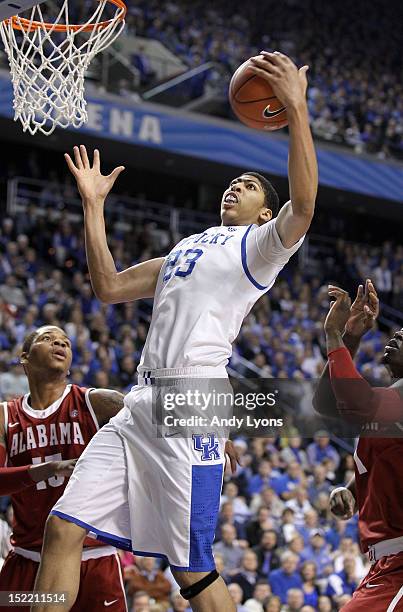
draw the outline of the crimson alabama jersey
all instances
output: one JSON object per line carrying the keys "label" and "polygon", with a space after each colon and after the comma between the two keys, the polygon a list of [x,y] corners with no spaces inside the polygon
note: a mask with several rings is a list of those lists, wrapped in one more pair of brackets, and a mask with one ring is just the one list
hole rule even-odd
{"label": "crimson alabama jersey", "polygon": [[[52,461],[58,461],[78,458],[98,429],[97,419],[89,401],[89,390],[73,385],[67,385],[63,395],[45,410],[34,410],[29,406],[29,394],[3,404],[5,415],[5,434],[7,457],[7,466],[15,467]],[[45,523],[51,509],[64,492],[68,479],[60,476],[53,476],[47,480],[36,483],[11,496],[15,516],[11,541],[14,546],[32,550],[41,550]],[[92,547],[99,545],[96,540],[87,538],[86,544]]]}
{"label": "crimson alabama jersey", "polygon": [[354,455],[355,463],[356,491],[359,510],[359,528],[362,552],[368,552],[368,546],[381,541],[403,536],[403,462],[403,438],[395,438],[361,437]]}

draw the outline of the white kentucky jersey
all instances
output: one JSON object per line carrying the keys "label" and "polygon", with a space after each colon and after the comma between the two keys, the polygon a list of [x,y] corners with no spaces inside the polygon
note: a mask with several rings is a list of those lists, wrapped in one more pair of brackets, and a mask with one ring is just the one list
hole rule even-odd
{"label": "white kentucky jersey", "polygon": [[163,368],[181,368],[207,366],[218,368],[226,366],[231,355],[231,346],[238,334],[244,318],[261,295],[270,289],[280,271],[302,244],[303,238],[290,249],[283,248],[274,219],[263,225],[213,227],[184,239],[166,257],[161,269],[155,292],[152,320],[139,367],[140,373]]}

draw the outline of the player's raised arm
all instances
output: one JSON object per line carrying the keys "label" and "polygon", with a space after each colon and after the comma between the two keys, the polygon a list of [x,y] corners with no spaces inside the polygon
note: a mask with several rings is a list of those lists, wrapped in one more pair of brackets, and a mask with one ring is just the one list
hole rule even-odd
{"label": "player's raised arm", "polygon": [[116,167],[110,175],[104,176],[101,172],[99,151],[95,149],[92,166],[89,160],[86,147],[74,147],[74,160],[66,153],[65,158],[69,168],[76,180],[82,200],[84,212],[85,234],[87,261],[93,290],[98,299],[107,303],[116,303],[149,297],[153,297],[163,258],[151,260],[132,267],[122,272],[118,273],[107,243],[104,216],[104,203],[116,180],[125,167]]}
{"label": "player's raised arm", "polygon": [[[360,374],[355,367],[351,355],[344,343],[342,333],[349,318],[350,312],[350,298],[346,292],[338,290],[336,301],[332,304],[324,325],[326,337],[330,376],[332,386],[337,402],[339,414],[349,421],[357,423],[376,421],[383,423],[390,423],[401,421],[403,417],[403,402],[399,388],[373,388]],[[403,330],[396,333],[394,337],[385,348],[386,354],[389,355],[389,349],[398,354],[396,362],[389,360],[388,364],[393,374],[400,378],[402,373],[401,350],[403,343]],[[370,310],[367,304],[364,309]]]}
{"label": "player's raised arm", "polygon": [[[376,290],[371,280],[367,279],[365,285],[365,290],[363,285],[359,285],[356,297],[350,309],[350,314],[345,327],[343,335],[343,342],[353,358],[354,358],[359,348],[362,337],[372,328],[379,314],[379,301]],[[329,369],[329,363],[327,362],[319,380],[313,399],[314,410],[323,416],[332,417],[338,417],[339,415],[335,396],[330,382]],[[329,284],[329,296],[334,298],[339,294],[344,293],[343,289]]]}
{"label": "player's raised arm", "polygon": [[288,173],[289,177],[290,201],[281,209],[276,221],[276,227],[284,247],[289,248],[296,244],[308,230],[313,217],[318,185],[318,172],[316,156],[310,128],[306,98],[307,80],[306,76],[307,66],[298,69],[290,58],[278,52],[271,53],[264,51],[259,55],[251,60],[255,67],[251,70],[270,83],[275,94],[287,109],[287,114],[290,136]]}

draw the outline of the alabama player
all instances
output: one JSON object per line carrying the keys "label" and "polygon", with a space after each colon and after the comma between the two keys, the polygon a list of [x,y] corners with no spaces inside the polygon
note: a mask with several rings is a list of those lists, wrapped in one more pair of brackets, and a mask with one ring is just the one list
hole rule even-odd
{"label": "alabama player", "polygon": [[403,520],[402,505],[403,493],[401,460],[403,449],[403,440],[401,436],[401,423],[403,412],[402,392],[403,386],[403,330],[395,334],[385,347],[383,361],[396,381],[390,388],[373,388],[359,375],[351,359],[358,348],[362,336],[371,328],[378,313],[378,301],[374,285],[368,279],[365,292],[361,285],[356,300],[351,308],[348,294],[339,288],[331,286],[329,294],[336,299],[325,322],[325,328],[329,362],[320,384],[315,400],[315,407],[322,413],[333,416],[337,413],[347,420],[357,423],[377,425],[377,427],[365,428],[359,439],[355,454],[355,477],[348,487],[339,487],[332,492],[330,502],[333,513],[340,518],[349,519],[358,507],[361,551],[368,552],[372,564],[369,572],[359,585],[351,601],[342,608],[346,612],[359,612],[370,609],[376,612],[403,611]]}
{"label": "alabama player", "polygon": [[[75,177],[83,200],[87,256],[91,279],[96,295],[105,302],[114,303],[154,296],[153,314],[139,369],[139,383],[125,398],[125,409],[99,432],[79,460],[62,498],[53,509],[47,524],[42,558],[35,588],[44,591],[69,590],[71,598],[64,610],[73,604],[78,587],[76,561],[87,531],[92,531],[137,554],[160,556],[168,560],[181,591],[195,612],[233,612],[235,607],[224,582],[216,570],[212,550],[222,483],[225,436],[214,426],[206,431],[190,425],[190,435],[185,436],[175,429],[164,436],[156,436],[156,415],[162,413],[167,396],[179,397],[190,390],[210,393],[218,388],[230,391],[226,368],[231,352],[231,345],[238,334],[244,318],[261,295],[270,289],[278,274],[301,245],[313,217],[318,181],[316,157],[310,129],[306,98],[306,66],[299,70],[289,58],[279,53],[265,53],[253,59],[253,71],[271,84],[276,95],[287,108],[290,135],[289,166],[290,199],[279,212],[278,196],[269,181],[255,172],[245,172],[233,180],[225,191],[220,205],[222,224],[182,240],[167,257],[148,261],[118,273],[107,245],[103,212],[105,199],[123,168],[119,167],[108,176],[102,176],[98,150],[91,165],[85,147],[74,148],[75,161],[66,156],[69,167]],[[67,571],[57,572],[56,564],[62,558]],[[56,606],[39,606],[38,610],[62,610]],[[100,502],[106,496],[110,499],[107,507]],[[185,408],[191,414],[189,402]]]}
{"label": "alabama player", "polygon": [[[51,509],[63,493],[76,461],[97,431],[101,427],[123,407],[123,397],[119,392],[103,389],[86,389],[67,383],[66,379],[72,359],[71,343],[63,330],[53,326],[46,326],[37,329],[25,339],[20,360],[29,381],[29,395],[0,404],[0,466],[0,491],[0,495],[10,495],[15,517],[11,542],[14,548],[9,554],[0,573],[0,591],[32,591],[39,563],[45,522]],[[120,563],[115,548],[88,537],[84,543],[82,556],[79,594],[73,609],[77,612],[105,610],[105,605],[112,611],[125,611],[126,607]],[[59,571],[63,571],[63,564],[59,561]],[[27,610],[26,606],[16,609]]]}

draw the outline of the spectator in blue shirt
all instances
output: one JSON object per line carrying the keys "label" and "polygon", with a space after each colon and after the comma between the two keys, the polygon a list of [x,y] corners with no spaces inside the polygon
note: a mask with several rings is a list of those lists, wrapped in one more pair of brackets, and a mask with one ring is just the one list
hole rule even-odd
{"label": "spectator in blue shirt", "polygon": [[306,478],[303,471],[301,465],[297,461],[293,460],[288,466],[286,472],[280,479],[278,485],[280,489],[280,495],[283,500],[287,501],[291,499],[295,496],[295,489],[304,482]]}
{"label": "spectator in blue shirt", "polygon": [[357,587],[359,581],[356,576],[356,561],[354,557],[350,555],[345,557],[343,564],[343,570],[335,574],[331,574],[329,577],[326,593],[329,597],[338,597],[345,594],[352,595]]}
{"label": "spectator in blue shirt", "polygon": [[330,490],[332,487],[331,483],[327,479],[327,473],[326,468],[322,465],[315,465],[313,469],[313,475],[309,478],[308,483],[308,495],[311,503],[315,503],[319,494],[322,492],[329,494]]}
{"label": "spectator in blue shirt", "polygon": [[335,520],[334,524],[331,528],[326,531],[325,536],[326,540],[330,545],[333,550],[338,550],[340,546],[341,539],[346,537],[351,538],[354,542],[358,542],[358,515],[356,515],[347,521],[339,520]]}
{"label": "spectator in blue shirt", "polygon": [[248,490],[249,495],[251,496],[261,491],[263,487],[270,487],[274,489],[277,494],[278,490],[281,485],[282,477],[273,478],[271,474],[272,474],[272,467],[270,461],[263,459],[260,463],[258,469],[258,474],[255,474],[250,480]]}
{"label": "spectator in blue shirt", "polygon": [[315,465],[321,464],[326,459],[330,459],[333,463],[336,470],[340,463],[340,458],[339,454],[336,450],[330,443],[330,438],[328,432],[323,430],[320,430],[315,433],[314,440],[307,448],[307,455],[310,466],[313,469]]}
{"label": "spectator in blue shirt", "polygon": [[302,551],[301,556],[302,561],[314,561],[317,568],[317,573],[319,578],[329,575],[329,569],[332,570],[332,559],[329,553],[329,547],[325,540],[323,530],[317,530],[312,533],[310,540],[310,544]]}
{"label": "spectator in blue shirt", "polygon": [[316,610],[317,608],[319,595],[320,591],[316,582],[316,575],[317,571],[316,567],[316,563],[312,561],[305,561],[302,565],[300,569],[301,576],[303,580],[303,584],[302,588],[304,595],[304,605],[312,606]]}
{"label": "spectator in blue shirt", "polygon": [[297,556],[290,552],[284,552],[281,558],[281,567],[278,569],[273,571],[269,577],[269,581],[273,594],[278,595],[280,598],[283,604],[285,604],[287,600],[287,591],[292,588],[302,589],[302,578],[297,570],[298,558]]}

